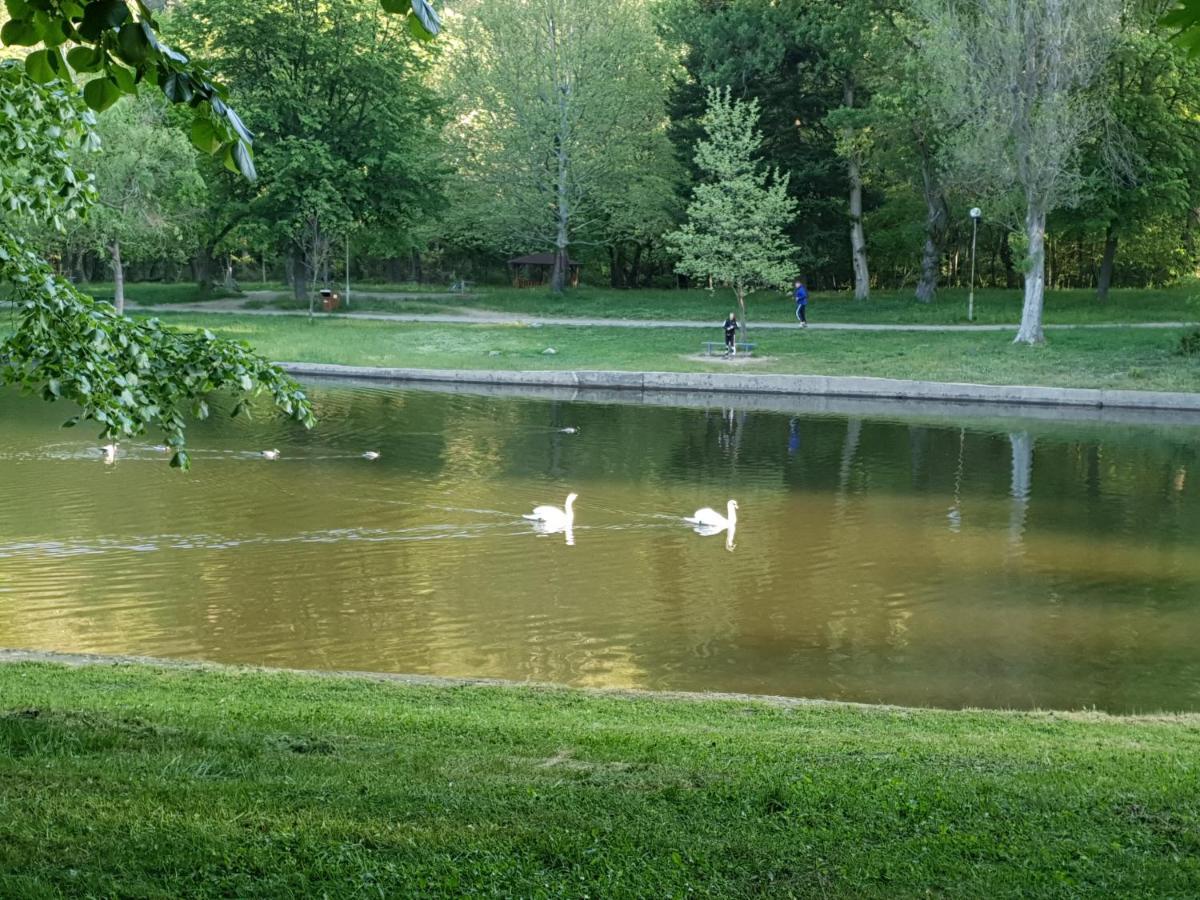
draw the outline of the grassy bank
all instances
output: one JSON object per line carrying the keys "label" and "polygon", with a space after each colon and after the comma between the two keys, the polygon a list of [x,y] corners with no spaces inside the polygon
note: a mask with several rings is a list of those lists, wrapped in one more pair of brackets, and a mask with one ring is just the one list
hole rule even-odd
{"label": "grassy bank", "polygon": [[[559,297],[540,289],[481,288],[470,296],[432,299],[387,295],[412,292],[413,285],[363,285],[352,291],[354,309],[418,312],[454,312],[469,308],[527,315],[601,317],[636,319],[693,319],[719,321],[735,306],[730,291],[680,290],[642,290],[628,291],[583,287]],[[1188,284],[1162,289],[1115,289],[1106,303],[1097,302],[1093,290],[1048,291],[1045,318],[1051,324],[1124,323],[1156,321],[1200,321],[1200,285]],[[850,293],[815,293],[810,304],[810,317],[815,321],[890,324],[967,324],[967,291],[947,288],[932,305],[915,302],[910,291],[875,291],[869,301],[855,301]],[[1015,324],[1020,320],[1022,297],[1021,291],[988,289],[976,291],[976,322],[983,324]],[[794,321],[794,308],[788,295],[778,292],[759,292],[750,297],[748,304],[749,321]],[[273,299],[258,299],[254,305],[291,309],[298,305],[277,286],[280,294]]]}
{"label": "grassy bank", "polygon": [[280,674],[134,667],[70,669],[41,663],[0,665],[0,895],[13,896],[722,896],[902,897],[907,896],[1195,896],[1200,890],[1200,724],[1196,716],[1120,719],[1105,716],[925,711],[828,705],[781,707],[758,702],[633,699],[550,690],[421,686]]}
{"label": "grassy bank", "polygon": [[1176,356],[1181,330],[1075,331],[1054,333],[1043,347],[1014,346],[1006,333],[935,333],[761,332],[754,337],[766,359],[743,365],[694,358],[703,339],[720,340],[718,328],[711,335],[691,329],[618,329],[570,327],[462,326],[323,319],[185,314],[164,317],[175,324],[206,327],[223,335],[247,340],[272,359],[374,366],[483,369],[608,369],[662,371],[737,371],[872,376],[966,382],[1155,390],[1200,391],[1200,357]]}

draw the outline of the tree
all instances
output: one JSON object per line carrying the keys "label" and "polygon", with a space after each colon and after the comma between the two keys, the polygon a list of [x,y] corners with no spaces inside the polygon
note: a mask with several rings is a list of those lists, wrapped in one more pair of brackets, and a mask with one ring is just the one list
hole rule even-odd
{"label": "tree", "polygon": [[194,149],[182,131],[168,124],[162,99],[145,95],[118,105],[100,117],[97,130],[100,137],[100,150],[86,159],[94,175],[99,200],[88,216],[85,229],[93,242],[109,255],[114,281],[114,305],[119,315],[124,311],[125,264],[133,260],[181,256],[186,260],[192,246],[191,234],[203,189]]}
{"label": "tree", "polygon": [[707,138],[697,142],[696,165],[710,180],[696,186],[692,203],[688,207],[686,224],[667,238],[679,253],[678,271],[693,277],[708,278],[733,289],[738,303],[744,335],[746,324],[745,296],[759,288],[783,286],[795,273],[794,249],[783,232],[796,210],[796,202],[788,196],[788,178],[754,160],[763,140],[757,125],[760,110],[756,101],[733,100],[731,90],[709,89],[708,110],[703,122]]}
{"label": "tree", "polygon": [[262,175],[254,184],[230,180],[215,193],[210,218],[215,224],[205,256],[217,254],[222,242],[238,242],[243,231],[267,232],[289,263],[296,297],[312,300],[315,284],[326,280],[332,252],[350,234],[380,223],[389,229],[412,228],[429,218],[440,202],[440,171],[434,163],[441,116],[439,100],[428,85],[433,54],[402,33],[403,23],[379,11],[373,0],[355,0],[334,4],[310,0],[269,0],[251,5],[235,0],[184,0],[164,19],[164,28],[209,65],[236,94],[247,123],[259,136],[258,160]]}
{"label": "tree", "polygon": [[120,317],[112,308],[82,294],[62,278],[6,224],[11,216],[56,222],[85,213],[96,197],[91,178],[79,175],[70,163],[75,146],[95,146],[91,113],[81,108],[79,95],[63,84],[36,85],[26,77],[22,66],[0,62],[0,174],[0,284],[6,284],[16,308],[15,332],[0,343],[0,384],[16,384],[51,401],[64,398],[80,408],[67,425],[90,419],[100,424],[102,439],[114,440],[159,427],[174,450],[172,465],[185,468],[190,464],[184,448],[185,415],[207,417],[213,392],[230,392],[237,397],[235,412],[262,390],[290,417],[308,426],[314,422],[308,400],[293,380],[241,343],[218,339],[210,333],[182,333],[164,327],[156,320],[142,322]]}
{"label": "tree", "polygon": [[[1089,182],[1085,200],[1063,229],[1078,232],[1081,227],[1103,236],[1096,277],[1097,299],[1106,300],[1113,281],[1119,245],[1128,245],[1153,232],[1157,223],[1170,242],[1164,250],[1186,256],[1178,235],[1186,230],[1200,190],[1200,124],[1191,113],[1200,103],[1200,65],[1181,48],[1167,41],[1151,10],[1137,0],[1124,0],[1120,25],[1109,60],[1094,86],[1095,102],[1106,106],[1104,125],[1083,147],[1082,169]],[[1114,154],[1110,134],[1116,134],[1119,152]]]}
{"label": "tree", "polygon": [[848,187],[846,161],[837,154],[837,136],[828,114],[842,103],[843,91],[840,81],[829,77],[829,67],[816,64],[824,54],[821,34],[807,27],[810,4],[780,3],[775,0],[739,0],[735,3],[706,0],[671,0],[663,4],[660,25],[665,40],[678,49],[687,77],[678,79],[671,103],[671,133],[678,155],[689,159],[700,134],[709,88],[729,86],[736,98],[759,101],[763,134],[762,159],[768,164],[790,174],[789,191],[797,203],[798,215],[785,227],[797,248],[797,263],[810,285],[821,284],[831,287],[853,280],[853,269],[846,235]]}
{"label": "tree", "polygon": [[948,140],[949,164],[958,179],[982,192],[1019,191],[1025,212],[1023,226],[1026,257],[1022,319],[1015,341],[1036,344],[1044,340],[1042,322],[1044,301],[1046,218],[1051,211],[1076,204],[1083,181],[1079,165],[1079,149],[1103,110],[1095,102],[1087,103],[1087,91],[1104,67],[1116,28],[1116,0],[1091,0],[1085,4],[1069,0],[921,0],[928,27],[921,47],[939,86],[935,98],[954,131]]}
{"label": "tree", "polygon": [[627,202],[644,198],[626,193],[632,179],[651,172],[644,182],[661,198],[661,185],[671,183],[672,163],[665,140],[668,58],[656,40],[646,4],[629,0],[596,3],[591,0],[478,0],[461,6],[462,42],[453,52],[449,91],[458,99],[450,131],[454,164],[464,182],[457,207],[473,230],[485,230],[498,249],[526,251],[539,246],[554,252],[551,287],[561,294],[567,278],[569,249],[576,244],[629,236]]}
{"label": "tree", "polygon": [[[227,93],[186,57],[161,42],[151,9],[139,0],[135,16],[124,0],[5,0],[9,18],[0,28],[0,44],[32,49],[21,63],[0,63],[0,216],[57,222],[86,211],[95,198],[94,187],[69,162],[74,145],[93,143],[92,120],[81,104],[102,112],[142,82],[156,85],[170,101],[193,108],[192,140],[214,154],[224,152],[227,164],[252,179],[251,136],[227,102]],[[49,265],[4,220],[0,226],[0,284],[7,284],[18,309],[14,332],[0,344],[0,383],[15,383],[50,400],[68,399],[81,410],[68,424],[88,419],[100,423],[102,440],[143,433],[150,426],[160,427],[174,452],[172,466],[187,468],[184,433],[186,412],[202,418],[209,413],[208,395],[225,389],[241,396],[235,413],[249,396],[264,390],[282,411],[308,426],[314,422],[308,400],[292,379],[240,343],[166,329],[156,320],[138,322],[125,319],[60,279]],[[390,12],[406,13],[412,31],[430,36],[439,26],[426,0],[380,0]],[[79,93],[64,80],[74,73],[97,73]],[[76,44],[64,55],[61,48],[70,41]]]}

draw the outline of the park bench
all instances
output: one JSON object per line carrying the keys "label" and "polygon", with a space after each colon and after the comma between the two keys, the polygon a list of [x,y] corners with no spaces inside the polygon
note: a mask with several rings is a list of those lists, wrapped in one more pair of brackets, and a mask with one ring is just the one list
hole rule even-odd
{"label": "park bench", "polygon": [[[706,349],[704,355],[708,356],[725,354],[725,345],[724,341],[706,341],[702,343]],[[736,346],[738,354],[752,355],[757,344],[750,342],[738,342]]]}

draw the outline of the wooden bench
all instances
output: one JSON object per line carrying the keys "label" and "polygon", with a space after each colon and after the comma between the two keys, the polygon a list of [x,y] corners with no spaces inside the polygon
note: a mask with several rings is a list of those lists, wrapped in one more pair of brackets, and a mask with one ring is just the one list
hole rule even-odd
{"label": "wooden bench", "polygon": [[[702,343],[706,349],[704,355],[708,356],[717,355],[724,355],[726,351],[726,346],[724,341],[706,341]],[[737,352],[752,355],[757,344],[750,342],[743,343],[738,342],[736,346]]]}

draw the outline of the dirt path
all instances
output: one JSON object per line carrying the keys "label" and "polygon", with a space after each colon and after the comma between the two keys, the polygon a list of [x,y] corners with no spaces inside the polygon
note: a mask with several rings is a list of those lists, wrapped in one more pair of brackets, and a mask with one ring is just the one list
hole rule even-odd
{"label": "dirt path", "polygon": [[[633,320],[592,317],[541,316],[533,314],[509,313],[464,308],[461,312],[431,314],[340,311],[332,314],[318,313],[322,318],[344,318],[405,323],[452,324],[515,324],[646,329],[679,328],[715,330],[716,326],[710,321],[662,319]],[[245,297],[167,306],[139,306],[137,311],[155,313],[185,312],[287,317],[308,316],[304,310],[244,309],[246,300],[271,298],[278,295],[271,292],[255,292]],[[1017,329],[1017,323],[976,325],[936,324],[821,323],[815,321],[807,327],[815,331],[900,332],[1009,332]],[[1137,323],[1047,324],[1045,330],[1168,329],[1195,327],[1195,322],[1151,322]],[[364,292],[356,295],[418,300],[461,299],[462,295],[416,294],[368,294]],[[752,324],[752,330],[801,330],[797,323],[762,322]]]}

